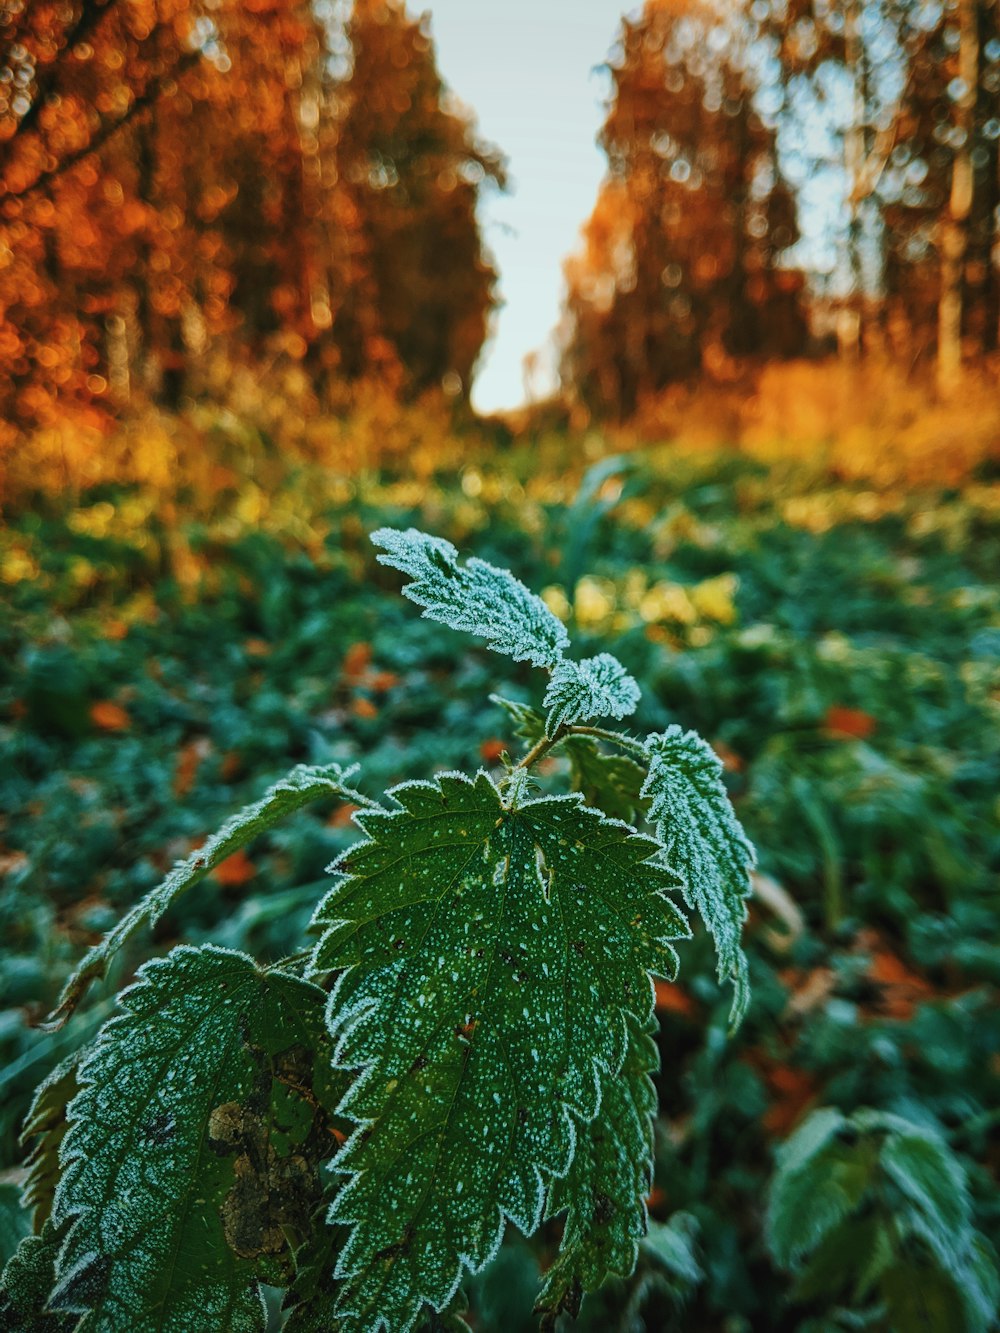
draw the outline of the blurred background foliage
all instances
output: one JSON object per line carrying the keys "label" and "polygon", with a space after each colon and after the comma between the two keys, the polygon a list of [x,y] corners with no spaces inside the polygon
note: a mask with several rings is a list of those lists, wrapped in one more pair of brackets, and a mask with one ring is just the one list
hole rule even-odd
{"label": "blurred background foliage", "polygon": [[[639,727],[695,726],[714,744],[761,863],[748,933],[755,1003],[734,1040],[705,939],[693,941],[679,985],[657,987],[662,1073],[651,1230],[636,1275],[585,1304],[581,1327],[699,1331],[982,1330],[994,1319],[1000,1218],[1000,944],[1000,397],[996,383],[1000,288],[1000,46],[996,0],[790,0],[752,5],[650,0],[625,19],[608,59],[607,176],[567,271],[559,393],[501,418],[477,420],[468,393],[499,296],[477,211],[482,191],[505,186],[505,163],[439,77],[429,21],[384,0],[0,0],[0,1091],[0,1236],[18,1235],[19,1126],[35,1083],[110,1012],[110,986],[55,1038],[34,1030],[82,950],[232,812],[298,761],[360,761],[367,792],[446,767],[494,767],[518,737],[491,692],[538,703],[530,674],[417,617],[367,545],[375,526],[415,524],[513,570],[567,621],[585,651],[614,650],[644,685]],[[273,959],[297,949],[330,861],[355,835],[347,806],[301,814],[222,865],[145,946],[209,939]],[[532,1329],[531,1303],[558,1234],[514,1238],[469,1291],[477,1329]],[[835,222],[836,262],[824,268],[803,242],[816,179]],[[113,985],[127,981],[143,954],[121,958]],[[554,783],[572,780],[566,761],[548,760]]]}
{"label": "blurred background foliage", "polygon": [[[653,1217],[680,1235],[653,1233],[636,1278],[591,1301],[584,1327],[668,1327],[729,1330],[854,1327],[852,1309],[876,1328],[979,1328],[953,1299],[949,1323],[886,1322],[874,1280],[852,1304],[853,1250],[825,1285],[785,1275],[768,1248],[765,1208],[776,1148],[818,1108],[890,1112],[945,1146],[967,1202],[967,1234],[985,1247],[1000,1240],[997,891],[1000,754],[1000,499],[986,479],[959,490],[878,492],[798,462],[770,463],[676,445],[612,454],[602,437],[542,436],[497,455],[491,440],[465,438],[466,461],[415,477],[386,468],[345,478],[316,465],[282,463],[224,416],[203,439],[230,450],[231,484],[160,502],[152,490],[105,486],[76,506],[37,507],[11,520],[0,537],[3,598],[0,682],[2,917],[3,1154],[16,1169],[18,1124],[35,1081],[109,1011],[101,995],[56,1039],[31,1030],[82,949],[230,813],[296,761],[361,761],[366,791],[448,767],[492,767],[518,743],[512,718],[486,700],[492,691],[538,703],[532,675],[417,617],[373,558],[366,535],[378,523],[419,524],[516,571],[570,622],[584,652],[611,646],[645,686],[637,726],[694,725],[712,740],[761,863],[749,934],[755,1001],[743,1030],[730,1041],[708,941],[693,941],[679,985],[657,987],[663,1069]],[[300,815],[228,862],[118,968],[123,983],[149,947],[209,939],[275,959],[297,948],[331,859],[355,834],[345,806]],[[533,1247],[516,1241],[472,1291],[479,1328],[528,1328],[537,1268],[553,1254],[553,1234]],[[931,1261],[904,1235],[889,1274]],[[889,1196],[892,1237],[910,1215]],[[552,781],[569,781],[564,761],[549,761]],[[823,1200],[831,1182],[813,1179],[808,1197]]]}

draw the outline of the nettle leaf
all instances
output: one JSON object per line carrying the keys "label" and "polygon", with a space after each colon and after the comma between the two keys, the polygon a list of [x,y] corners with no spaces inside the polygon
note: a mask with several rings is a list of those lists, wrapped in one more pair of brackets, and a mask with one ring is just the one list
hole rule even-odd
{"label": "nettle leaf", "polygon": [[613,655],[604,653],[578,662],[563,659],[554,668],[544,699],[547,710],[546,733],[552,737],[560,727],[596,719],[622,719],[634,713],[641,695],[638,684]]}
{"label": "nettle leaf", "polygon": [[334,1165],[350,1175],[330,1214],[352,1228],[336,1269],[343,1281],[338,1306],[344,1329],[411,1329],[424,1301],[441,1310],[456,1291],[464,1267],[476,1272],[497,1250],[507,1217],[528,1234],[540,1223],[548,1179],[565,1174],[600,1105],[602,1079],[619,1071],[627,1054],[629,1022],[645,1025],[653,1009],[650,975],[675,976],[677,958],[669,941],[688,935],[686,922],[665,894],[676,881],[653,857],[658,844],[584,806],[578,796],[540,797],[509,808],[484,772],[473,781],[455,773],[393,788],[394,810],[357,816],[367,838],[337,863],[343,878],[319,908],[314,924],[324,930],[313,959],[317,973],[341,972],[328,1009],[338,1067],[361,1071],[339,1109],[360,1124]]}
{"label": "nettle leaf", "polygon": [[71,1226],[60,1255],[53,1307],[84,1316],[79,1329],[264,1329],[264,1315],[255,1275],[271,1280],[287,1265],[288,1237],[304,1233],[319,1197],[318,1163],[336,1148],[329,1111],[343,1093],[344,1079],[332,1070],[323,1018],[326,995],[311,984],[279,971],[262,971],[247,956],[213,946],[181,947],[141,968],[138,981],[119,996],[123,1012],[108,1022],[77,1073],[82,1089],[71,1102],[53,1221]]}
{"label": "nettle leaf", "polygon": [[679,1296],[685,1296],[703,1281],[705,1275],[695,1251],[695,1241],[700,1227],[696,1216],[686,1212],[676,1212],[664,1223],[653,1221],[649,1223],[648,1232],[640,1246],[641,1251],[655,1259],[658,1264],[671,1278],[671,1289]]}
{"label": "nettle leaf", "polygon": [[40,1232],[50,1215],[60,1172],[59,1152],[67,1129],[67,1106],[79,1090],[77,1071],[83,1052],[79,1050],[56,1066],[37,1089],[22,1129],[20,1141],[22,1145],[32,1144],[24,1164],[27,1170],[22,1196],[23,1205],[31,1215],[34,1232]]}
{"label": "nettle leaf", "polygon": [[935,1135],[905,1121],[885,1139],[880,1157],[881,1167],[912,1205],[911,1219],[944,1264],[949,1266],[957,1263],[970,1244],[971,1234],[971,1205],[965,1172],[946,1144]]}
{"label": "nettle leaf", "polygon": [[581,1137],[567,1175],[551,1182],[545,1215],[550,1218],[566,1210],[566,1219],[559,1257],[548,1271],[535,1309],[546,1314],[550,1322],[561,1312],[578,1315],[582,1293],[596,1291],[611,1274],[627,1278],[635,1267],[639,1245],[647,1231],[646,1199],[652,1179],[653,1128],[656,1094],[650,1076],[659,1066],[657,1049],[649,1034],[630,1022],[628,1052],[618,1073],[607,1072],[602,1076],[600,1113]]}
{"label": "nettle leaf", "polygon": [[697,734],[675,725],[646,741],[651,766],[641,794],[651,802],[649,814],[666,849],[668,864],[682,878],[685,899],[702,917],[713,938],[717,954],[719,979],[732,978],[735,989],[730,1021],[736,1026],[742,1021],[749,1003],[748,963],[741,947],[741,934],[746,915],[746,899],[751,890],[750,873],[756,862],[755,852],[736,817],[722,779],[722,764],[709,745]]}
{"label": "nettle leaf", "polygon": [[25,1237],[4,1269],[0,1283],[0,1333],[70,1333],[79,1323],[77,1315],[55,1314],[47,1310],[47,1303],[54,1284],[55,1263],[63,1234],[47,1223],[39,1234]]}
{"label": "nettle leaf", "polygon": [[105,977],[112,958],[131,936],[144,926],[152,928],[179,897],[193,887],[229,856],[286,816],[316,800],[335,795],[360,805],[371,804],[366,798],[345,784],[356,769],[343,770],[334,763],[323,766],[300,765],[268,789],[260,800],[246,807],[230,819],[186,860],[175,867],[161,884],[131,909],[100,943],[89,950],[75,970],[63,990],[56,1007],[42,1026],[51,1031],[61,1028],[69,1019],[92,980]]}
{"label": "nettle leaf", "polygon": [[424,608],[423,616],[485,638],[489,647],[514,659],[545,667],[555,666],[569,642],[564,626],[548,607],[512,574],[475,557],[459,566],[459,553],[451,543],[412,528],[402,531],[383,527],[371,535],[372,543],[387,552],[376,559],[409,575],[414,581],[403,588],[403,594]]}

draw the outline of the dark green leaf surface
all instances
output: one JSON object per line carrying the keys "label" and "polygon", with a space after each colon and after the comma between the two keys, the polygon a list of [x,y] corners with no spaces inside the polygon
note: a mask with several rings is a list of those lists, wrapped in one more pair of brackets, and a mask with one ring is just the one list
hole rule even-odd
{"label": "dark green leaf surface", "polygon": [[651,974],[674,976],[676,957],[669,941],[687,934],[686,922],[664,894],[674,877],[650,860],[657,844],[583,806],[579,796],[542,798],[508,806],[485,773],[473,781],[456,774],[394,788],[395,811],[358,816],[369,840],[351,849],[338,865],[344,877],[317,912],[316,925],[325,931],[314,954],[317,972],[343,971],[331,1000],[330,1019],[339,1066],[362,1071],[339,1109],[361,1125],[337,1160],[337,1168],[352,1173],[330,1216],[353,1227],[337,1268],[344,1281],[339,1307],[349,1329],[369,1329],[381,1314],[395,1333],[412,1327],[423,1300],[441,1309],[455,1291],[464,1266],[476,1271],[496,1252],[506,1217],[530,1233],[541,1220],[546,1179],[566,1173],[579,1139],[599,1109],[601,1078],[622,1068],[629,1020],[643,1025],[651,1015]]}
{"label": "dark green leaf surface", "polygon": [[263,1329],[263,1310],[254,1274],[270,1278],[287,1245],[286,1237],[305,1229],[319,1194],[316,1164],[334,1148],[326,1112],[342,1090],[330,1068],[322,1016],[324,997],[314,986],[281,972],[263,972],[245,955],[211,946],[195,949],[184,946],[142,968],[137,983],[121,995],[122,1014],[109,1021],[78,1073],[81,1089],[69,1107],[70,1127],[63,1145],[64,1175],[55,1199],[54,1220],[72,1224],[59,1260],[55,1307],[84,1315],[80,1330],[128,1329],[132,1333],[214,1327],[238,1332]]}
{"label": "dark green leaf surface", "polygon": [[651,1185],[655,1091],[650,1076],[658,1067],[658,1053],[650,1035],[630,1025],[628,1052],[620,1071],[602,1075],[600,1108],[597,1117],[582,1133],[569,1172],[551,1184],[546,1210],[548,1218],[567,1211],[560,1253],[547,1275],[536,1308],[554,1314],[563,1311],[576,1315],[582,1293],[596,1291],[610,1274],[627,1277],[635,1267],[638,1246],[647,1231],[646,1198]]}
{"label": "dark green leaf surface", "polygon": [[0,1284],[0,1333],[70,1333],[78,1323],[77,1315],[54,1314],[46,1310],[47,1301],[53,1288],[55,1260],[62,1240],[62,1235],[48,1223],[39,1234],[25,1237],[4,1270]]}

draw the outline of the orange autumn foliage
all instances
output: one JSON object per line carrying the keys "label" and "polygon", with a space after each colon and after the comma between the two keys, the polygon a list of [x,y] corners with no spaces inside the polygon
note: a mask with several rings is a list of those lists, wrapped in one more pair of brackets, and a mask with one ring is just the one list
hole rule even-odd
{"label": "orange autumn foliage", "polygon": [[256,866],[250,861],[244,849],[239,849],[219,864],[211,873],[213,878],[223,887],[232,888],[242,887],[255,877],[257,870]]}
{"label": "orange autumn foliage", "polygon": [[824,719],[824,724],[827,731],[836,736],[866,739],[876,730],[876,719],[862,710],[843,706],[831,706],[827,709]]}
{"label": "orange autumn foliage", "polygon": [[92,703],[89,709],[89,717],[94,726],[104,731],[115,732],[128,730],[131,725],[131,719],[128,713],[121,705],[109,700],[103,700]]}
{"label": "orange autumn foliage", "polygon": [[245,365],[305,364],[320,384],[374,374],[401,394],[437,387],[464,398],[494,302],[495,275],[481,242],[475,207],[483,183],[503,180],[501,159],[476,139],[471,117],[445,95],[426,21],[411,19],[401,0],[358,2],[349,20],[326,21],[307,0],[65,0],[4,0],[0,5],[0,416],[0,454],[28,427],[56,431],[65,420],[99,433],[111,417],[150,398],[175,407],[186,393],[208,393],[220,352]]}

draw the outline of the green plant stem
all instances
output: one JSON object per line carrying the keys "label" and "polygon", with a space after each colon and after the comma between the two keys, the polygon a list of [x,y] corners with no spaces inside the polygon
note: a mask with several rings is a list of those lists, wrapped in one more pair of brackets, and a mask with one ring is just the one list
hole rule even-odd
{"label": "green plant stem", "polygon": [[586,725],[573,725],[568,730],[568,734],[590,736],[616,745],[641,757],[646,757],[646,749],[642,742],[607,729],[599,727]]}
{"label": "green plant stem", "polygon": [[566,727],[558,727],[553,737],[544,737],[531,748],[515,766],[513,771],[527,769],[537,762],[566,735]]}
{"label": "green plant stem", "polygon": [[530,768],[556,745],[570,736],[582,735],[604,740],[641,757],[646,757],[645,745],[634,739],[600,727],[585,725],[559,726],[553,737],[545,737],[536,743],[515,766],[514,771]]}

